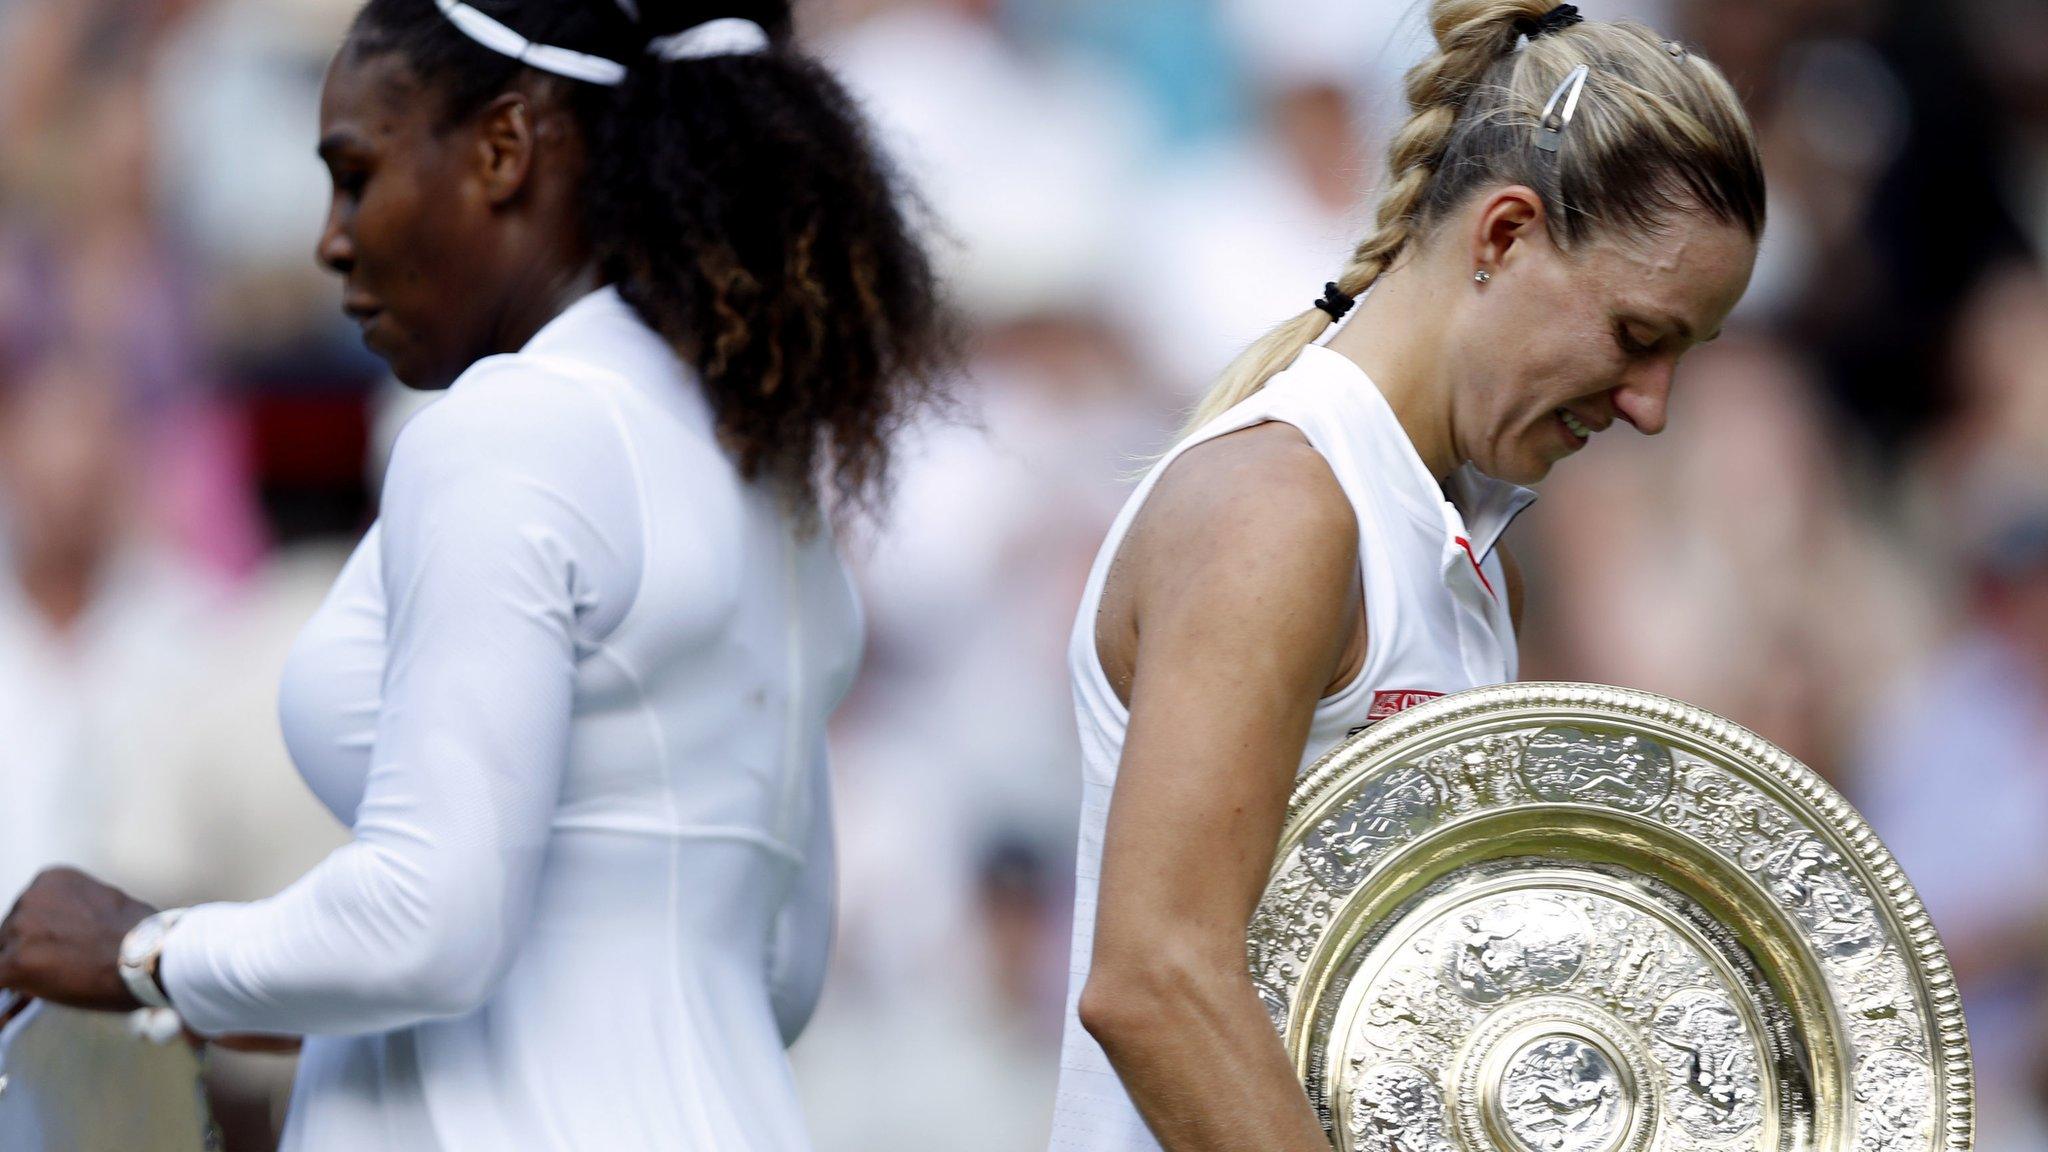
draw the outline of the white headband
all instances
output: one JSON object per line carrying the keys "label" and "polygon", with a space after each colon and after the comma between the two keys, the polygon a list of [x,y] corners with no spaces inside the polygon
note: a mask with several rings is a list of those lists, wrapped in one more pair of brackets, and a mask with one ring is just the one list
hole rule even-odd
{"label": "white headband", "polygon": [[675,34],[654,39],[648,44],[648,51],[666,62],[729,55],[753,55],[766,51],[770,46],[770,37],[758,23],[742,18],[729,17],[713,19]]}
{"label": "white headband", "polygon": [[[435,0],[438,8],[455,27],[481,46],[541,71],[602,86],[617,86],[626,79],[627,66],[615,60],[532,42],[490,16],[458,0]],[[669,62],[726,55],[753,55],[767,50],[771,39],[757,23],[739,18],[719,18],[649,42],[648,53]],[[631,0],[622,0],[621,7],[626,9]]]}

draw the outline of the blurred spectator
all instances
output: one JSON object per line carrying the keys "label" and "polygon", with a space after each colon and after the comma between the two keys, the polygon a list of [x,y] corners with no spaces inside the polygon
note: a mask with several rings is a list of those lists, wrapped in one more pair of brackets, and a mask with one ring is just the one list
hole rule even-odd
{"label": "blurred spectator", "polygon": [[2006,266],[1989,272],[1966,304],[1952,338],[1951,367],[1959,409],[1925,446],[1916,476],[1922,495],[1916,532],[1930,547],[1926,576],[1955,586],[1959,611],[1950,635],[1901,676],[1863,735],[1851,783],[1853,795],[1919,890],[1955,965],[1975,1052],[1981,1121],[1977,1147],[1988,1152],[2028,1152],[2048,1146],[2048,1117],[2040,1094],[2048,1071],[2039,1018],[2048,1002],[2048,866],[2042,831],[2048,824],[2048,467],[2048,279],[2037,268]]}
{"label": "blurred spectator", "polygon": [[1115,333],[1078,317],[1047,316],[990,329],[964,394],[975,422],[921,431],[904,452],[895,507],[860,571],[870,634],[867,671],[836,724],[836,765],[844,785],[842,833],[845,862],[843,965],[872,967],[905,995],[920,994],[922,963],[963,921],[971,876],[960,867],[931,867],[933,846],[963,862],[991,827],[1023,825],[1066,844],[1080,785],[1068,769],[1077,755],[1063,661],[1077,592],[1119,502],[1128,447],[1157,436],[1156,407],[1137,385],[1140,375]]}
{"label": "blurred spectator", "polygon": [[132,474],[134,427],[117,389],[82,357],[73,354],[27,366],[0,396],[0,504],[6,519],[0,550],[8,577],[0,583],[0,729],[8,732],[6,834],[0,836],[0,893],[9,902],[40,866],[58,860],[98,864],[131,847],[116,842],[115,831],[148,821],[144,814],[122,816],[121,809],[142,799],[128,774],[156,764],[110,762],[109,745],[135,740],[138,727],[163,732],[180,707],[173,695],[206,630],[209,592],[196,573],[140,536],[136,519],[140,478]]}
{"label": "blurred spectator", "polygon": [[148,81],[152,109],[143,124],[159,141],[154,165],[163,225],[193,257],[206,290],[201,317],[216,356],[238,376],[263,375],[287,357],[336,362],[358,375],[376,371],[340,312],[334,279],[313,260],[313,245],[326,208],[327,177],[313,150],[320,84],[327,62],[359,3],[355,0],[222,0],[202,7],[167,37],[159,65]]}
{"label": "blurred spectator", "polygon": [[1239,2],[1224,8],[1232,43],[1243,50],[1255,110],[1252,129],[1174,159],[1146,181],[1128,237],[1119,248],[1115,302],[1119,318],[1138,335],[1142,351],[1182,404],[1192,405],[1239,350],[1278,322],[1305,309],[1343,266],[1365,223],[1366,128],[1359,89],[1391,23],[1358,5],[1310,5],[1323,11]]}
{"label": "blurred spectator", "polygon": [[[1063,655],[1074,604],[1096,546],[1121,500],[1123,472],[1157,439],[1165,407],[1110,301],[1145,145],[1142,117],[1126,88],[1065,52],[1020,41],[991,5],[967,0],[897,3],[865,23],[835,32],[825,47],[928,199],[956,298],[978,327],[971,367],[958,386],[958,419],[914,431],[902,447],[895,504],[859,564],[870,634],[862,680],[834,723],[842,866],[841,932],[825,1003],[796,1055],[821,1151],[950,1147],[970,1128],[979,1144],[1041,1149],[1050,1118],[1066,916],[1065,875],[1079,781]],[[1021,836],[1033,844],[1030,866],[981,864],[987,845]]]}
{"label": "blurred spectator", "polygon": [[[1978,476],[2001,470],[2010,477],[2027,480],[2044,474],[2039,461],[2048,458],[2048,277],[2037,267],[2006,265],[1987,274],[1963,308],[1952,336],[1947,376],[1954,380],[1959,407],[1948,422],[1927,439],[1922,455],[1927,481],[1936,491],[1951,494],[1968,490]],[[1953,535],[1938,535],[1940,523],[1925,526],[1933,541],[1954,552],[1976,542]]]}
{"label": "blurred spectator", "polygon": [[1020,36],[1038,42],[1070,45],[1096,59],[1112,62],[1141,98],[1164,143],[1174,148],[1188,147],[1241,128],[1243,94],[1234,74],[1237,66],[1228,30],[1213,0],[1124,0],[1110,5],[1093,0],[1036,0],[998,4],[1006,26]]}
{"label": "blurred spectator", "polygon": [[148,454],[153,483],[145,490],[166,532],[187,555],[222,574],[244,575],[259,557],[264,542],[251,497],[238,414],[218,402],[189,301],[193,285],[187,268],[158,227],[152,169],[156,141],[149,128],[146,60],[178,6],[29,3],[7,22],[15,37],[0,36],[0,173],[0,190],[24,195],[25,210],[0,216],[0,234],[14,232],[15,257],[29,262],[19,300],[33,310],[38,325],[61,328],[67,341],[114,361],[138,415],[137,449]]}
{"label": "blurred spectator", "polygon": [[1993,129],[1999,135],[1998,178],[2005,203],[2026,234],[2036,263],[2048,258],[2048,7],[2028,0],[1968,0],[1961,13],[1969,45],[1983,69],[1999,115]]}
{"label": "blurred spectator", "polygon": [[[38,869],[61,861],[87,867],[161,905],[265,896],[287,884],[340,840],[342,832],[297,781],[275,729],[275,685],[286,647],[339,566],[335,543],[269,557],[253,494],[251,420],[216,375],[228,346],[208,324],[206,264],[190,260],[158,182],[166,157],[184,158],[187,143],[160,131],[154,113],[193,109],[179,84],[160,84],[162,47],[196,6],[181,2],[22,0],[0,16],[0,318],[7,350],[0,421],[0,723],[10,735],[0,759],[0,895],[9,901]],[[270,1147],[291,1071],[289,1060],[217,1054],[208,1061],[211,1097],[233,1150]],[[215,180],[247,180],[233,162],[251,143],[226,137]],[[98,1074],[121,1081],[120,1046],[110,1046]],[[283,145],[310,156],[312,121]],[[294,265],[310,270],[310,233],[294,245]],[[295,81],[308,94],[318,87],[318,60]],[[239,325],[254,330],[261,317],[243,306]]]}
{"label": "blurred spectator", "polygon": [[[0,371],[0,716],[7,737],[0,772],[0,902],[10,903],[38,870],[60,862],[85,867],[162,906],[267,895],[294,878],[339,840],[340,831],[296,781],[276,732],[272,699],[287,640],[336,566],[316,564],[315,585],[265,579],[261,594],[231,608],[219,584],[164,545],[143,496],[152,482],[136,405],[103,359],[60,348]],[[232,1125],[239,1113],[262,1141],[272,1139],[272,1098],[290,1071],[259,1059],[216,1061],[216,1106]]]}
{"label": "blurred spectator", "polygon": [[1726,67],[1749,101],[1763,139],[1772,192],[1772,220],[1759,273],[1759,294],[1745,308],[1796,335],[1820,366],[1825,393],[1851,421],[1846,427],[1895,460],[1941,419],[1949,402],[1939,365],[1956,311],[1987,263],[2018,253],[2023,241],[1998,187],[2005,110],[1988,100],[1983,75],[1972,66],[1954,10],[1939,6],[1886,4],[1868,0],[1675,0],[1676,31]]}
{"label": "blurred spectator", "polygon": [[913,998],[866,998],[849,980],[827,990],[825,1012],[794,1051],[806,1106],[820,1148],[853,1152],[952,1152],[966,1144],[987,1152],[1041,1152],[1049,1137],[1053,1094],[1057,1078],[1058,1020],[1066,968],[1057,942],[1064,939],[1068,902],[1065,857],[1050,858],[1029,840],[998,835],[979,849],[972,913],[961,935],[942,943],[932,975]]}
{"label": "blurred spectator", "polygon": [[868,106],[886,143],[925,191],[956,298],[978,325],[977,353],[959,392],[959,420],[915,431],[902,448],[895,505],[859,567],[870,623],[864,678],[834,725],[844,880],[838,974],[872,992],[875,1010],[909,1006],[928,992],[934,962],[972,919],[974,851],[997,824],[1051,827],[1062,844],[1077,784],[1066,771],[1073,739],[1061,661],[1072,601],[1118,498],[1122,453],[1154,436],[1156,404],[1106,306],[1109,261],[1139,158],[1137,116],[1123,88],[1068,55],[1024,46],[978,0],[907,0],[833,36],[822,48]]}
{"label": "blurred spectator", "polygon": [[1076,282],[1091,278],[1115,240],[1146,145],[1142,114],[1125,85],[1068,53],[1028,50],[1005,35],[988,0],[897,0],[883,11],[818,46],[872,116],[881,139],[927,200],[934,216],[943,272],[958,302],[975,315],[1082,308],[1068,293]]}

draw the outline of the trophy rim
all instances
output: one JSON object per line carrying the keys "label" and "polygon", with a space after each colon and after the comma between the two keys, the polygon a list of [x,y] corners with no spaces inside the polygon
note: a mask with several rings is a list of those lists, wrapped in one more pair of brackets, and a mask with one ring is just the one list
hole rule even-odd
{"label": "trophy rim", "polygon": [[1402,748],[1454,740],[1467,730],[1493,729],[1520,719],[1566,724],[1575,719],[1638,724],[1646,735],[1669,734],[1749,770],[1759,783],[1774,786],[1854,861],[1868,879],[1880,913],[1895,930],[1907,968],[1921,992],[1929,1017],[1928,1035],[1943,1089],[1938,1093],[1937,1147],[1960,1152],[1973,1148],[1975,1112],[1972,1060],[1960,994],[1949,959],[1925,906],[1896,859],[1855,807],[1814,770],[1750,729],[1697,706],[1644,690],[1584,682],[1520,682],[1468,690],[1418,704],[1343,742],[1315,761],[1296,783],[1287,808],[1272,880],[1277,878],[1290,849],[1300,844],[1331,795],[1368,762],[1391,763]]}

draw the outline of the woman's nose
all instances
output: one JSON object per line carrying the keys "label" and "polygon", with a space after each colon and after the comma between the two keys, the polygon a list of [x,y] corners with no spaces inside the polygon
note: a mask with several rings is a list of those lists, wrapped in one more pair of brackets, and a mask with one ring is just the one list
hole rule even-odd
{"label": "woman's nose", "polygon": [[342,214],[338,207],[331,208],[323,227],[315,249],[316,261],[328,270],[345,275],[352,269],[354,258],[352,241],[342,219]]}
{"label": "woman's nose", "polygon": [[1655,435],[1663,430],[1667,421],[1668,403],[1676,366],[1668,361],[1659,361],[1644,366],[1615,389],[1611,398],[1618,416],[1646,435]]}

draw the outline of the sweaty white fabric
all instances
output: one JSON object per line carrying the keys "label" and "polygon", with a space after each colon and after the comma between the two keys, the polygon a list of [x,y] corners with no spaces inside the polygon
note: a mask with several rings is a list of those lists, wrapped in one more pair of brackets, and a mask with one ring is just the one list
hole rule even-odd
{"label": "sweaty white fabric", "polygon": [[822,729],[857,665],[859,628],[850,584],[828,538],[802,535],[769,490],[742,482],[714,440],[710,411],[685,366],[610,289],[570,307],[517,354],[480,360],[399,436],[377,522],[302,635],[286,670],[280,704],[288,744],[307,782],[354,839],[273,899],[195,908],[169,937],[161,969],[175,1004],[201,1032],[309,1033],[283,1148],[288,1152],[578,1150],[784,1151],[808,1148],[783,1050],[810,1013],[830,932],[831,858]]}
{"label": "sweaty white fabric", "polygon": [[1105,829],[1129,718],[1100,665],[1095,640],[1096,619],[1108,570],[1130,525],[1165,469],[1189,447],[1261,422],[1282,422],[1297,427],[1328,463],[1357,516],[1368,638],[1364,668],[1355,680],[1317,705],[1299,767],[1305,769],[1349,733],[1424,698],[1514,679],[1517,655],[1501,563],[1493,548],[1509,522],[1535,498],[1528,490],[1483,476],[1468,466],[1439,487],[1373,382],[1348,357],[1314,345],[1263,388],[1176,446],[1145,476],[1114,523],[1093,568],[1070,641],[1069,660],[1084,762],[1072,953],[1060,1082],[1051,1143],[1052,1152],[1157,1152],[1159,1147],[1100,1047],[1080,1025],[1076,1009],[1091,963]]}

